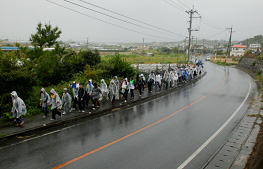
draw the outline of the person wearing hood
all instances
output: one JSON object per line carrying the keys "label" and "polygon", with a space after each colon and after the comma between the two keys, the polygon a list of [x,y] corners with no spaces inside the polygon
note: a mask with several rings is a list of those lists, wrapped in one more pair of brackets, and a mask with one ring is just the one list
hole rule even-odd
{"label": "person wearing hood", "polygon": [[90,95],[93,99],[94,101],[94,105],[93,110],[95,110],[95,108],[100,107],[99,98],[100,98],[100,94],[101,94],[103,98],[103,94],[101,90],[97,85],[97,83],[94,83],[94,86],[90,94]]}
{"label": "person wearing hood", "polygon": [[188,79],[188,72],[187,68],[184,70],[185,79],[186,83]]}
{"label": "person wearing hood", "polygon": [[91,79],[90,79],[87,84],[86,88],[87,96],[86,103],[86,105],[87,107],[90,99],[93,105],[94,103],[94,102],[91,96],[90,95],[91,92],[93,88],[92,81]]}
{"label": "person wearing hood", "polygon": [[145,80],[146,80],[143,74],[141,74],[142,79],[143,83],[143,90],[141,91],[144,91],[145,87]]}
{"label": "person wearing hood", "polygon": [[117,90],[115,95],[115,99],[118,100],[119,100],[119,96],[120,86],[119,82],[117,78],[117,76],[115,76],[114,79],[114,83],[116,84]]}
{"label": "person wearing hood", "polygon": [[170,73],[170,86],[174,87],[175,81],[175,77],[173,69]]}
{"label": "person wearing hood", "polygon": [[78,94],[79,84],[75,83],[77,82],[76,81],[72,82],[69,86],[69,88],[72,88],[73,96],[73,110],[77,109],[76,108],[76,104],[78,103]]}
{"label": "person wearing hood", "polygon": [[55,120],[56,118],[56,114],[57,114],[62,117],[62,113],[57,110],[62,108],[62,102],[59,96],[54,89],[51,89],[50,94],[51,92],[51,104],[52,118],[49,120]]}
{"label": "person wearing hood", "polygon": [[177,70],[174,70],[174,74],[176,86],[178,83],[177,84],[178,81],[178,77],[179,79],[178,75]]}
{"label": "person wearing hood", "polygon": [[129,87],[131,95],[131,99],[134,99],[134,95],[135,83],[133,79],[133,77],[130,77]]}
{"label": "person wearing hood", "polygon": [[196,66],[193,67],[193,73],[194,71],[193,75],[195,79],[197,75],[197,70]]}
{"label": "person wearing hood", "polygon": [[82,111],[84,114],[85,110],[85,106],[86,92],[84,88],[83,89],[83,85],[81,82],[79,85],[78,96],[79,110],[80,113]]}
{"label": "person wearing hood", "polygon": [[68,92],[67,88],[64,88],[63,91],[62,102],[62,106],[64,103],[64,112],[61,114],[65,115],[68,111],[71,112],[71,104],[72,98],[70,94]]}
{"label": "person wearing hood", "polygon": [[129,83],[127,78],[125,78],[123,83],[122,84],[122,90],[123,96],[125,100],[124,102],[127,102],[128,95],[129,89]]}
{"label": "person wearing hood", "polygon": [[193,78],[193,70],[191,66],[189,66],[189,79],[192,80]]}
{"label": "person wearing hood", "polygon": [[115,101],[118,88],[116,87],[119,86],[115,84],[115,80],[111,80],[109,87],[110,97],[111,95],[111,101],[113,105]]}
{"label": "person wearing hood", "polygon": [[27,112],[26,106],[23,100],[19,97],[18,96],[16,92],[17,91],[13,91],[11,94],[12,101],[13,105],[11,112],[14,119],[14,123],[16,123],[15,126],[20,126],[21,128],[24,123],[24,121],[23,121],[21,116],[26,114]]}
{"label": "person wearing hood", "polygon": [[168,85],[170,80],[170,76],[168,71],[166,70],[164,74],[164,78],[163,76],[166,88],[166,91],[168,89]]}
{"label": "person wearing hood", "polygon": [[152,70],[148,78],[148,88],[149,92],[152,92],[152,86],[155,82],[155,76],[153,72]]}
{"label": "person wearing hood", "polygon": [[40,92],[40,97],[41,95],[40,101],[40,105],[42,108],[42,112],[43,110],[44,114],[43,118],[46,118],[49,113],[48,108],[49,105],[51,100],[49,94],[47,93],[46,92],[44,88],[42,88]]}
{"label": "person wearing hood", "polygon": [[155,85],[155,89],[156,91],[158,86],[160,90],[161,88],[161,77],[160,73],[157,73],[157,74],[155,78],[156,81]]}
{"label": "person wearing hood", "polygon": [[143,81],[141,74],[139,77],[138,83],[139,97],[141,97],[144,84]]}
{"label": "person wearing hood", "polygon": [[[108,99],[108,93],[109,93],[107,88],[107,84],[106,84],[104,79],[101,80],[100,88],[103,94],[103,96],[105,96],[108,101],[109,97]],[[102,101],[102,96],[101,99]]]}
{"label": "person wearing hood", "polygon": [[201,75],[202,71],[202,65],[200,63],[199,68],[199,77]]}

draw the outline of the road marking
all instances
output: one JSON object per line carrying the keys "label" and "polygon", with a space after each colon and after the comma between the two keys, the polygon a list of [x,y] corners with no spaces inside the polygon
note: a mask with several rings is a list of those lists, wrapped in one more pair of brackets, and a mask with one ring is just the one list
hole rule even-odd
{"label": "road marking", "polygon": [[226,73],[224,73],[224,78],[222,82],[215,88],[211,91],[194,102],[188,105],[187,105],[179,110],[157,121],[147,126],[136,131],[118,139],[107,144],[91,151],[87,153],[73,159],[60,165],[53,168],[54,169],[59,169],[72,163],[77,161],[81,159],[97,152],[108,147],[121,141],[136,134],[149,128],[173,116],[189,107],[204,99],[205,98],[215,91],[224,84],[224,83],[226,79]]}
{"label": "road marking", "polygon": [[182,169],[192,161],[206,146],[221,132],[230,122],[243,106],[248,98],[249,96],[249,94],[251,90],[251,82],[249,79],[249,89],[247,94],[245,98],[241,104],[232,115],[216,132],[200,147],[185,161],[176,169]]}

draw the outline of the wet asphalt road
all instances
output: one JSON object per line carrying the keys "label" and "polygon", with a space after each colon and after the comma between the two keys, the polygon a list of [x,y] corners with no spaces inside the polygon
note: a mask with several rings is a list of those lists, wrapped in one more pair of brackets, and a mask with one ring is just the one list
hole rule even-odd
{"label": "wet asphalt road", "polygon": [[[183,163],[225,123],[241,104],[249,91],[249,97],[240,110],[225,128],[191,160],[186,164],[185,168],[191,168],[195,169],[203,166],[224,142],[241,120],[249,106],[252,96],[256,89],[256,85],[248,75],[236,69],[217,66],[211,63],[205,62],[205,68],[208,74],[196,83],[186,88],[163,97],[98,118],[91,121],[73,126],[18,144],[0,150],[0,168],[7,169],[23,168],[30,169],[44,169],[56,167],[84,154],[85,156],[61,168],[70,169],[82,168],[115,169],[169,168],[177,168]],[[251,91],[249,86],[250,81],[252,86]],[[96,152],[90,152],[96,149]]]}

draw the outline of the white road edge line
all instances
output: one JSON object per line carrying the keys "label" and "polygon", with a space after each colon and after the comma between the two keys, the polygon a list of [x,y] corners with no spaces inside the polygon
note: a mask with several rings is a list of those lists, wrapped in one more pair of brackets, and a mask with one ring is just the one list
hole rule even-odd
{"label": "white road edge line", "polygon": [[249,90],[245,98],[241,104],[232,115],[216,132],[200,147],[186,160],[176,169],[182,169],[188,165],[204,148],[221,132],[230,122],[235,116],[239,111],[245,103],[249,96],[249,94],[251,90],[251,81],[249,81]]}

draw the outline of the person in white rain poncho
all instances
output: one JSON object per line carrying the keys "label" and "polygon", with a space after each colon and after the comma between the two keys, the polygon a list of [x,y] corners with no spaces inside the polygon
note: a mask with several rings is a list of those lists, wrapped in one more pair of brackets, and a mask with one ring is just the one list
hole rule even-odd
{"label": "person in white rain poncho", "polygon": [[62,117],[62,113],[57,110],[57,109],[61,109],[62,107],[62,102],[59,96],[54,89],[51,89],[50,94],[51,92],[51,104],[52,118],[49,120],[55,120],[56,118],[56,114],[57,114]]}
{"label": "person in white rain poncho", "polygon": [[148,82],[148,88],[149,92],[152,92],[152,86],[155,82],[155,75],[152,70],[150,74],[149,73]]}
{"label": "person in white rain poncho", "polygon": [[[109,90],[108,92],[107,85],[108,84],[106,84],[104,79],[101,80],[100,88],[104,97],[106,97],[107,101],[109,99],[108,96]],[[101,96],[103,95],[100,95],[100,99],[101,101],[103,97]]]}
{"label": "person in white rain poncho", "polygon": [[202,65],[199,65],[199,75],[201,75],[202,71]]}
{"label": "person in white rain poncho", "polygon": [[170,86],[174,87],[175,83],[175,77],[173,69],[170,73],[170,81],[171,85]]}
{"label": "person in white rain poncho", "polygon": [[67,88],[64,88],[63,91],[62,102],[62,106],[64,103],[64,110],[63,114],[66,114],[68,111],[71,112],[71,104],[72,98],[70,94],[68,92]]}
{"label": "person in white rain poncho", "polygon": [[119,100],[119,94],[120,88],[120,84],[117,78],[117,76],[115,76],[114,79],[114,83],[116,84],[117,90],[115,95],[115,99],[118,100]]}
{"label": "person in white rain poncho", "polygon": [[49,94],[47,93],[46,92],[44,88],[42,88],[40,92],[40,97],[41,95],[40,102],[40,106],[41,106],[44,113],[43,119],[44,118],[46,118],[49,112],[47,108],[48,108],[49,105],[51,100]]}
{"label": "person in white rain poncho", "polygon": [[93,109],[96,110],[94,109],[100,107],[99,99],[100,95],[101,94],[103,98],[103,94],[101,90],[97,85],[97,83],[94,83],[94,86],[90,94],[90,95],[93,99],[94,101],[94,105]]}
{"label": "person in white rain poncho", "polygon": [[155,87],[156,91],[158,86],[160,90],[161,88],[161,77],[160,73],[157,73],[156,77],[155,78]]}
{"label": "person in white rain poncho", "polygon": [[19,97],[18,96],[16,92],[17,91],[13,91],[11,94],[13,106],[11,112],[14,119],[14,122],[16,126],[21,126],[25,123],[24,122],[21,117],[21,116],[26,114],[27,112],[26,106],[23,100]]}
{"label": "person in white rain poncho", "polygon": [[168,85],[170,81],[170,75],[168,71],[166,70],[164,74],[164,81],[166,88],[167,89],[168,89]]}
{"label": "person in white rain poncho", "polygon": [[72,88],[73,96],[73,110],[77,109],[76,108],[76,104],[78,103],[78,95],[79,85],[80,84],[76,83],[76,81],[72,82],[69,86],[69,88]]}
{"label": "person in white rain poncho", "polygon": [[177,70],[174,70],[174,75],[175,79],[174,80],[176,84],[177,84],[179,76],[178,78],[178,75]]}
{"label": "person in white rain poncho", "polygon": [[93,88],[92,81],[91,79],[90,79],[87,84],[86,88],[87,96],[86,103],[86,105],[87,107],[90,99],[93,105],[94,104],[93,101],[92,96],[91,98],[90,94]]}
{"label": "person in white rain poncho", "polygon": [[111,80],[109,87],[110,97],[111,95],[111,100],[112,104],[114,104],[116,97],[116,96],[118,92],[116,91],[118,91],[118,87],[117,86],[119,85],[116,85],[114,80]]}
{"label": "person in white rain poncho", "polygon": [[127,78],[125,78],[124,82],[122,84],[122,90],[123,96],[125,99],[124,103],[125,102],[127,102],[128,95],[129,89],[129,83]]}
{"label": "person in white rain poncho", "polygon": [[142,73],[141,75],[143,83],[143,87],[142,91],[144,91],[146,80],[145,82],[146,79]]}
{"label": "person in white rain poncho", "polygon": [[196,78],[197,74],[197,69],[195,65],[193,68],[193,77]]}

